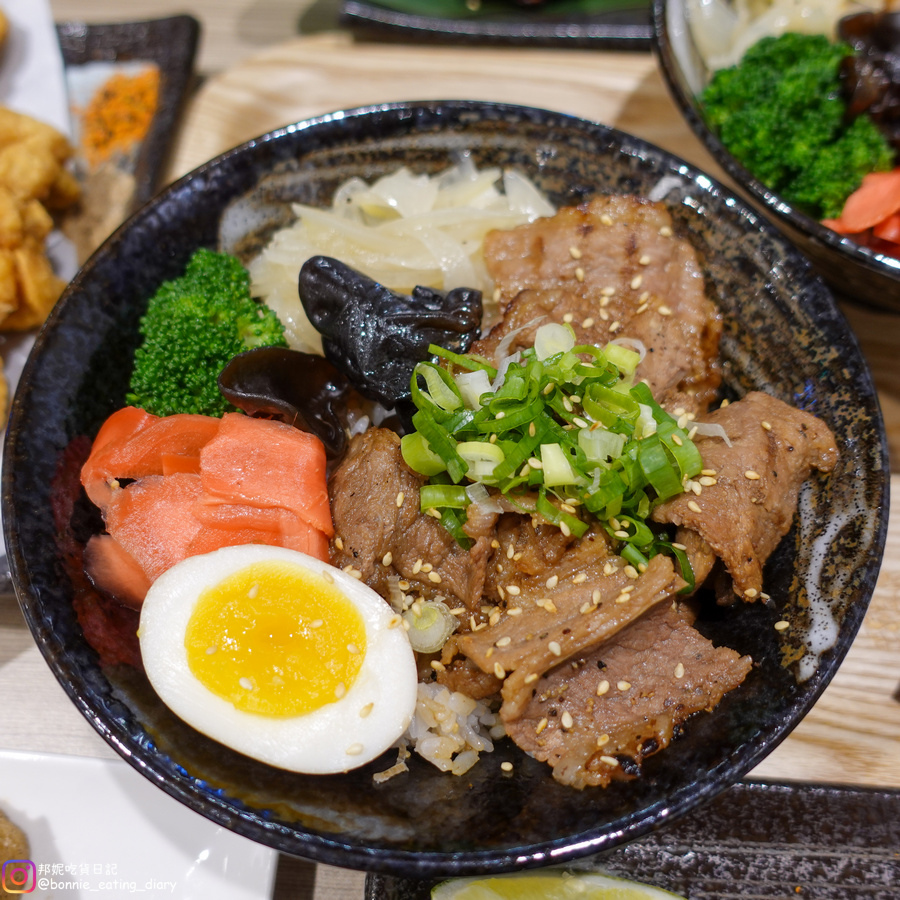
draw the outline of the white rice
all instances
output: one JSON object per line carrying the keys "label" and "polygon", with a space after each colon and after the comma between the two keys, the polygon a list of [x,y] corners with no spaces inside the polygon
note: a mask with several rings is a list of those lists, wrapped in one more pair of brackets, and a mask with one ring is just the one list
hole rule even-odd
{"label": "white rice", "polygon": [[397,764],[374,777],[378,783],[407,770],[405,759],[412,750],[442,771],[458,775],[464,774],[477,762],[481,753],[494,751],[494,742],[506,734],[498,715],[483,702],[474,700],[462,693],[453,691],[442,685],[431,683],[419,683],[415,714],[407,732],[401,739],[400,753]]}

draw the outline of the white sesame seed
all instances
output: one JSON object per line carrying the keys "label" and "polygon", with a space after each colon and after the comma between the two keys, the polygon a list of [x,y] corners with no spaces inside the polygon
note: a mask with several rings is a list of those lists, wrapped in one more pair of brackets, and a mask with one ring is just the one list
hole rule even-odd
{"label": "white sesame seed", "polygon": [[643,254],[638,261],[640,265],[645,266],[649,265],[652,261],[650,256],[646,254]]}
{"label": "white sesame seed", "polygon": [[428,578],[432,583],[439,584],[442,582],[442,578],[440,574],[434,571],[428,572]]}
{"label": "white sesame seed", "polygon": [[771,424],[767,421],[761,421],[761,426],[764,430],[769,431],[773,430]]}
{"label": "white sesame seed", "polygon": [[347,646],[347,651],[352,655],[359,655],[360,651],[359,647],[354,643],[350,642]]}
{"label": "white sesame seed", "polygon": [[658,310],[661,316],[669,316],[673,314],[671,308],[666,305],[661,305]]}
{"label": "white sesame seed", "polygon": [[600,217],[600,222],[605,225],[609,226],[613,224],[613,219],[607,214],[602,214]]}
{"label": "white sesame seed", "polygon": [[712,486],[717,484],[717,478],[710,476],[703,476],[699,479],[699,483],[703,486]]}
{"label": "white sesame seed", "polygon": [[548,718],[542,718],[536,727],[535,732],[537,736],[547,727],[548,723]]}
{"label": "white sesame seed", "polygon": [[783,620],[775,623],[774,628],[779,631],[784,631],[790,627],[790,622]]}
{"label": "white sesame seed", "polygon": [[756,471],[752,470],[748,470],[744,472],[744,477],[750,480],[756,480],[760,479],[760,475]]}
{"label": "white sesame seed", "polygon": [[507,646],[511,643],[512,639],[509,635],[502,637],[496,641],[496,646],[499,648]]}
{"label": "white sesame seed", "polygon": [[574,246],[570,246],[569,251],[571,257],[576,260],[581,259],[582,255],[581,251],[578,247]]}
{"label": "white sesame seed", "polygon": [[498,662],[495,662],[493,669],[494,674],[497,678],[503,680],[506,676],[506,672],[502,665]]}
{"label": "white sesame seed", "polygon": [[514,767],[512,763],[508,761],[501,762],[500,768],[505,772],[512,772]]}
{"label": "white sesame seed", "polygon": [[687,504],[688,508],[692,511],[696,513],[701,513],[701,507],[694,500],[690,500]]}
{"label": "white sesame seed", "polygon": [[538,680],[539,676],[537,673],[529,673],[524,679],[524,684],[529,684],[533,683]]}
{"label": "white sesame seed", "polygon": [[587,575],[583,572],[575,575],[572,579],[572,583],[577,584],[582,583],[587,580]]}
{"label": "white sesame seed", "polygon": [[373,702],[369,702],[362,707],[359,712],[359,716],[362,718],[367,718],[373,710],[374,704]]}
{"label": "white sesame seed", "polygon": [[552,575],[547,579],[546,584],[547,589],[554,589],[557,585],[559,580],[557,575]]}
{"label": "white sesame seed", "polygon": [[360,755],[363,752],[364,748],[361,743],[354,743],[347,748],[346,753],[347,755],[352,756]]}
{"label": "white sesame seed", "polygon": [[242,677],[239,680],[239,685],[244,689],[249,691],[253,689],[253,683],[250,678]]}
{"label": "white sesame seed", "polygon": [[405,497],[403,491],[399,491],[397,495],[395,501],[397,507],[399,508],[403,505]]}
{"label": "white sesame seed", "polygon": [[388,567],[392,564],[393,560],[392,553],[389,551],[383,555],[382,562],[383,566]]}
{"label": "white sesame seed", "polygon": [[571,535],[571,530],[565,521],[560,523],[560,530],[563,535],[567,537]]}
{"label": "white sesame seed", "polygon": [[598,685],[596,691],[596,696],[602,696],[608,692],[610,688],[610,683],[606,680],[601,680]]}
{"label": "white sesame seed", "polygon": [[446,671],[446,666],[438,660],[432,660],[430,664],[431,668],[438,672],[442,672]]}
{"label": "white sesame seed", "polygon": [[509,594],[514,596],[518,596],[521,594],[521,590],[519,586],[515,585],[509,585],[505,588]]}
{"label": "white sesame seed", "polygon": [[575,277],[578,282],[584,282],[585,276],[585,270],[581,267],[577,267],[575,271]]}
{"label": "white sesame seed", "polygon": [[567,324],[571,324],[574,319],[574,315],[571,313],[566,313],[563,317],[563,322]]}
{"label": "white sesame seed", "polygon": [[561,716],[561,726],[567,730],[571,729],[574,725],[574,721],[570,713],[566,709]]}
{"label": "white sesame seed", "polygon": [[557,657],[561,656],[562,651],[560,646],[558,642],[554,641],[550,641],[548,644],[548,649],[553,655]]}
{"label": "white sesame seed", "polygon": [[346,685],[342,683],[338,683],[338,684],[335,688],[334,694],[337,699],[342,699],[346,694],[347,690]]}
{"label": "white sesame seed", "polygon": [[[639,577],[639,573],[635,567],[631,565],[626,565],[623,570],[624,574],[631,579],[635,579]],[[627,592],[633,588],[624,588],[623,590]]]}
{"label": "white sesame seed", "polygon": [[684,678],[685,670],[683,665],[680,661],[676,666],[674,672],[675,678],[678,679]]}
{"label": "white sesame seed", "polygon": [[331,573],[327,571],[322,571],[321,576],[325,581],[329,583],[334,584],[334,579]]}
{"label": "white sesame seed", "polygon": [[603,288],[600,292],[601,296],[608,299],[613,296],[616,292],[616,288],[612,286],[608,286]]}
{"label": "white sesame seed", "polygon": [[594,320],[592,317],[588,317],[583,320],[582,324],[582,328],[586,329],[590,329],[594,324]]}
{"label": "white sesame seed", "polygon": [[630,690],[631,686],[630,682],[623,680],[617,681],[617,689],[621,691],[625,691]]}
{"label": "white sesame seed", "polygon": [[673,233],[672,227],[665,225],[659,228],[659,234],[664,237],[671,237]]}
{"label": "white sesame seed", "polygon": [[601,761],[610,766],[619,766],[618,760],[614,757],[604,755],[600,757]]}
{"label": "white sesame seed", "polygon": [[602,748],[604,746],[609,742],[610,738],[608,734],[605,733],[598,736],[596,744],[598,748]]}
{"label": "white sesame seed", "polygon": [[335,546],[338,550],[343,551],[344,545],[342,538],[340,536],[336,536],[334,542]]}

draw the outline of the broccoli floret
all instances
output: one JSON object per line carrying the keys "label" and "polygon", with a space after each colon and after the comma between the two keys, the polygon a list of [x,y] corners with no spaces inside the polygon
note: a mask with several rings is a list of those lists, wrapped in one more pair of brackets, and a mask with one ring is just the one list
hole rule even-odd
{"label": "broccoli floret", "polygon": [[737,66],[717,71],[700,97],[707,122],[730,152],[764,185],[810,215],[819,218],[838,216],[846,198],[861,184],[862,177],[869,172],[890,170],[894,153],[869,117],[848,118],[846,101],[841,97],[839,71],[841,60],[854,52],[848,44],[832,43],[826,36],[788,33],[780,36],[763,38],[750,48]]}
{"label": "broccoli floret", "polygon": [[163,283],[150,300],[139,329],[143,340],[137,351],[127,402],[160,416],[186,412],[220,416],[235,408],[220,394],[217,384],[218,372],[238,353],[259,346],[287,346],[283,326],[273,311],[251,297],[249,275],[239,261],[230,255],[199,249],[191,258],[182,277]]}

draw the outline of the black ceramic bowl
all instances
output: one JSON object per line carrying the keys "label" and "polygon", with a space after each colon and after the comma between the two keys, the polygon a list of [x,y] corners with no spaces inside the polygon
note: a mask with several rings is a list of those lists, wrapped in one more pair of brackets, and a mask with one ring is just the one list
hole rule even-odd
{"label": "black ceramic bowl", "polygon": [[710,74],[694,44],[685,0],[653,0],[654,48],[671,94],[687,122],[717,162],[742,192],[776,222],[779,227],[810,259],[816,269],[836,291],[849,301],[889,311],[900,312],[900,259],[877,253],[827,228],[765,187],[730,154],[704,120],[697,96],[709,80]]}
{"label": "black ceramic bowl", "polygon": [[[756,765],[808,711],[838,667],[860,624],[879,569],[888,515],[888,470],[884,433],[873,385],[853,335],[830,294],[805,261],[767,222],[702,173],[644,142],[605,127],[547,111],[470,102],[427,102],[353,110],[293,125],[236,148],[175,183],[118,230],[77,275],[37,340],[14,401],[3,467],[3,516],[12,571],[22,610],[48,663],[77,707],[119,754],[165,791],[216,822],[278,850],[340,866],[419,877],[500,871],[559,862],[604,850],[647,832],[711,798]],[[418,171],[438,172],[465,150],[480,164],[514,165],[532,177],[559,204],[573,204],[598,192],[656,194],[669,206],[679,233],[693,243],[705,267],[709,291],[724,313],[723,359],[728,394],[764,389],[822,417],[837,435],[842,455],[832,478],[809,482],[796,526],[775,553],[765,575],[773,607],[749,603],[725,612],[709,603],[698,621],[705,634],[756,659],[752,674],[711,713],[698,715],[667,750],[649,759],[639,780],[581,792],[555,783],[548,769],[503,741],[464,777],[447,776],[415,757],[409,773],[376,787],[370,778],[386,761],[340,776],[315,777],[290,774],[253,762],[197,734],[162,707],[134,660],[134,619],[98,605],[79,570],[82,543],[98,524],[81,492],[77,473],[100,422],[124,402],[140,313],[157,285],[180,272],[194,249],[202,245],[250,254],[273,229],[290,219],[289,200],[323,204],[349,175],[373,178],[405,164]],[[834,644],[818,656],[807,655],[797,641],[810,626],[811,612],[836,626]],[[98,652],[91,646],[99,619],[120,626],[121,641]],[[783,617],[795,625],[786,633],[772,628]],[[514,775],[500,772],[504,760],[514,761]]]}

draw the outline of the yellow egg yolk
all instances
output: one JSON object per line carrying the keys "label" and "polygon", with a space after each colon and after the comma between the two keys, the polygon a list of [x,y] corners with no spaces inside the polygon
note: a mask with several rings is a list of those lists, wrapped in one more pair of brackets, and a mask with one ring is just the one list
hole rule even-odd
{"label": "yellow egg yolk", "polygon": [[272,561],[252,564],[201,593],[187,626],[185,644],[190,669],[205,687],[243,711],[276,717],[303,715],[341,698],[352,685],[360,669],[366,649],[364,621],[352,602],[327,578],[295,565]]}

